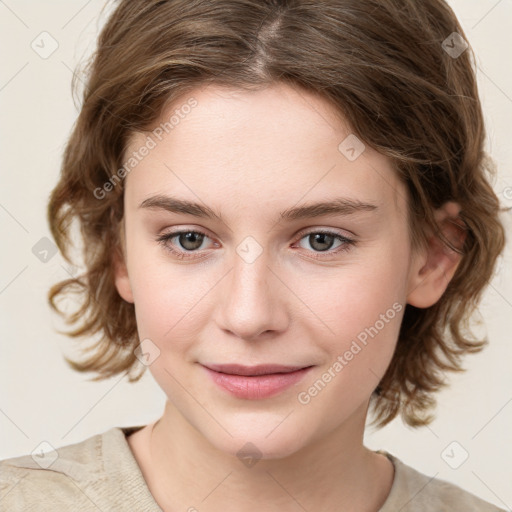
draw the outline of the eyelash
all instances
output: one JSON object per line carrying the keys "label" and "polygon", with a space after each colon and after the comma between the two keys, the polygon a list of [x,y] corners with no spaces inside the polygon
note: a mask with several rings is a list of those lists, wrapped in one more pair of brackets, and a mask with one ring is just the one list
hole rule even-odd
{"label": "eyelash", "polygon": [[[202,256],[190,256],[199,251],[183,251],[177,250],[168,244],[171,239],[181,234],[190,233],[199,234],[204,236],[210,238],[207,234],[200,230],[196,229],[185,229],[163,234],[157,237],[156,241],[160,243],[165,249],[180,259],[196,259]],[[304,238],[312,234],[323,234],[332,236],[342,242],[340,246],[334,250],[330,250],[323,252],[317,252],[313,254],[326,254],[330,256],[335,255],[349,251],[351,247],[356,245],[356,241],[339,234],[339,233],[328,230],[314,230],[299,233],[299,242]],[[314,256],[313,259],[324,259],[324,256]]]}

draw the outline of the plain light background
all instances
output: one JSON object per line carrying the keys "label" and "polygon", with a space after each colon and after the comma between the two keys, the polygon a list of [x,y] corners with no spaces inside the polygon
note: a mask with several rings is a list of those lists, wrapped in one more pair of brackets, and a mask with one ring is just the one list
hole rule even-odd
{"label": "plain light background", "polygon": [[[48,308],[45,296],[49,287],[73,271],[58,253],[43,263],[32,250],[43,237],[50,237],[46,217],[47,197],[57,180],[63,148],[77,114],[69,86],[76,64],[91,52],[105,17],[100,15],[104,0],[74,1],[0,0],[0,37],[2,50],[0,74],[0,178],[0,313],[1,331],[0,396],[1,459],[32,452],[43,440],[57,447],[81,441],[115,426],[144,425],[157,419],[163,411],[165,396],[147,371],[137,384],[129,384],[124,376],[101,382],[89,382],[90,375],[76,373],[67,366],[61,355],[71,355],[78,343],[56,332],[64,325]],[[490,343],[483,353],[465,358],[466,373],[449,376],[451,387],[438,395],[437,419],[429,427],[413,430],[398,420],[379,431],[367,430],[366,443],[371,449],[385,449],[425,474],[447,480],[503,508],[512,508],[512,373],[510,367],[512,356],[511,330],[512,324],[512,213],[503,214],[509,240],[497,274],[485,294],[480,311],[485,324],[476,331],[488,336]],[[477,56],[479,87],[487,123],[488,147],[500,170],[493,187],[504,206],[512,206],[512,144],[509,137],[512,118],[512,71],[509,60],[512,49],[512,2],[508,0],[450,0]],[[461,461],[466,451],[469,458],[455,470],[445,460]],[[59,46],[49,57],[43,54],[51,50],[52,38]]]}

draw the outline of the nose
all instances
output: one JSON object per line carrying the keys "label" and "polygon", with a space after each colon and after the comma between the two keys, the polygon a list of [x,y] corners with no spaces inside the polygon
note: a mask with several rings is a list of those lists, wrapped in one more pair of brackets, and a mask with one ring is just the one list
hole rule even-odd
{"label": "nose", "polygon": [[259,338],[275,335],[286,330],[289,322],[289,315],[286,304],[287,300],[286,295],[287,289],[279,275],[279,271],[268,257],[267,252],[263,251],[256,260],[251,262],[245,260],[237,254],[234,255],[233,268],[224,281],[223,285],[219,290],[219,300],[217,314],[219,328],[238,338],[253,341]]}

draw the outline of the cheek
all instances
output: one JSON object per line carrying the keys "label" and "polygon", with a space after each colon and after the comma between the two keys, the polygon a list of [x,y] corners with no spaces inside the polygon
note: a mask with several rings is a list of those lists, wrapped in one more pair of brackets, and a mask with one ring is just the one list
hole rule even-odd
{"label": "cheek", "polygon": [[190,265],[182,265],[171,261],[164,249],[156,244],[147,243],[145,247],[142,242],[138,247],[133,244],[129,266],[130,281],[132,285],[138,331],[141,338],[150,338],[164,351],[168,351],[172,343],[173,350],[177,351],[196,336],[208,315],[211,299],[209,294],[215,283],[214,276],[209,276],[208,270]]}
{"label": "cheek", "polygon": [[[309,323],[310,336],[326,355],[326,362],[323,369],[331,372],[325,379],[330,379],[335,373],[337,383],[332,388],[353,389],[354,385],[363,393],[370,393],[383,375],[392,357],[398,336],[405,307],[406,251],[398,252],[391,245],[372,252],[374,256],[360,263],[335,269],[329,277],[319,274],[316,280],[308,279],[308,285],[302,288],[304,300],[318,316],[318,320]],[[337,360],[338,364],[332,368]]]}
{"label": "cheek", "polygon": [[405,299],[406,281],[406,265],[403,256],[388,248],[382,247],[378,250],[372,251],[374,255],[360,262],[353,261],[348,265],[318,273],[303,280],[298,294],[318,317],[319,323],[324,325],[327,336],[336,339],[355,336],[366,328],[373,325],[384,315],[391,320],[395,320],[398,307],[396,303],[402,304]]}
{"label": "cheek", "polygon": [[139,334],[153,339],[158,343],[176,342],[193,336],[205,315],[204,311],[205,303],[201,302],[201,298],[207,291],[204,286],[199,286],[198,279],[184,279],[180,274],[175,272],[171,274],[154,273],[144,270],[140,275],[140,280],[136,280],[136,286],[134,292],[135,309]]}
{"label": "cheek", "polygon": [[317,323],[317,327],[310,334],[316,345],[321,348],[326,356],[325,361],[313,378],[300,389],[296,399],[308,412],[330,410],[330,414],[324,428],[333,428],[364,403],[368,399],[381,380],[392,359],[405,307],[403,295],[403,267],[386,258],[382,258],[364,272],[355,269],[336,281],[323,300],[322,319],[329,331]]}

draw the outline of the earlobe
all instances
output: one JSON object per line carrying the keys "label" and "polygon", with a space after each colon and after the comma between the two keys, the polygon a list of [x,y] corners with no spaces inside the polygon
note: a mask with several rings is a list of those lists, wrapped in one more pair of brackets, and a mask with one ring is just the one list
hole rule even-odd
{"label": "earlobe", "polygon": [[[429,234],[427,246],[416,255],[412,264],[409,280],[409,291],[407,297],[407,303],[419,308],[426,308],[432,306],[441,298],[453,276],[463,256],[448,247],[434,234]],[[455,202],[448,202],[435,212],[435,218],[442,232],[455,247],[462,250],[466,234],[464,224],[461,219],[457,217],[461,207]]]}

